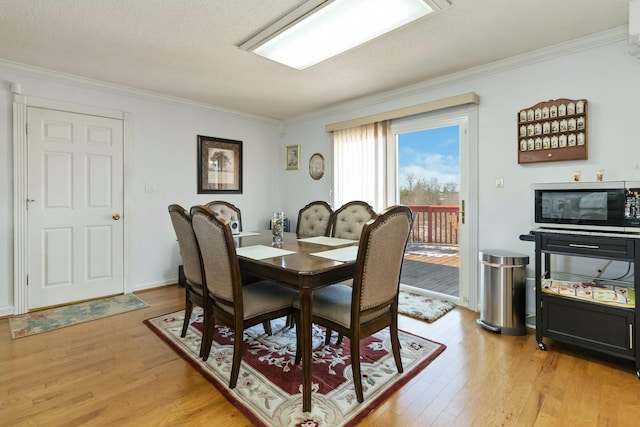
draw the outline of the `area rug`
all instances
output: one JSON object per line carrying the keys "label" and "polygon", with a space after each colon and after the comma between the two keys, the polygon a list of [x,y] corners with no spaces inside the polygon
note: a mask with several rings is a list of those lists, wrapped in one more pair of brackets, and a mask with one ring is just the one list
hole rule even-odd
{"label": "area rug", "polygon": [[450,311],[456,306],[452,302],[435,299],[427,296],[400,290],[399,297],[399,305],[398,309],[399,313],[411,317],[431,323],[444,315]]}
{"label": "area rug", "polygon": [[8,318],[13,338],[20,338],[69,326],[148,307],[148,304],[133,294],[126,294],[116,296],[38,311]]}
{"label": "area rug", "polygon": [[353,426],[394,392],[405,384],[445,350],[444,345],[401,331],[400,336],[404,373],[398,374],[392,354],[388,330],[384,330],[373,336],[361,341],[364,402],[358,404],[351,376],[349,341],[346,337],[341,345],[324,345],[324,329],[313,325],[312,412],[302,412],[302,365],[294,365],[296,346],[295,328],[285,327],[285,318],[272,321],[273,334],[267,337],[261,324],[248,329],[244,333],[245,347],[237,385],[233,390],[228,388],[233,348],[233,334],[228,327],[216,326],[211,353],[207,363],[198,357],[201,339],[202,311],[195,307],[186,337],[180,339],[184,310],[148,320],[144,323],[209,381],[256,426],[299,426],[310,427]]}

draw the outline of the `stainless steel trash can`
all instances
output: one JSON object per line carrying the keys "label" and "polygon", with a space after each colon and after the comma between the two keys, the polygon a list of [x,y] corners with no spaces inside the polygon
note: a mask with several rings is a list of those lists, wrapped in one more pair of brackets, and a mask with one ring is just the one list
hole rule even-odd
{"label": "stainless steel trash can", "polygon": [[529,261],[529,257],[524,255],[506,251],[496,250],[483,250],[478,253],[481,266],[481,314],[477,322],[482,328],[495,332],[499,332],[505,335],[526,335],[525,316],[525,297],[526,267]]}

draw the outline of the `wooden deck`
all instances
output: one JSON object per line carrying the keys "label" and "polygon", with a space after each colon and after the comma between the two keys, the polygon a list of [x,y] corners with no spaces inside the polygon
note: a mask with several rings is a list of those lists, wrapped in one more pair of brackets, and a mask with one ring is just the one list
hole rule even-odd
{"label": "wooden deck", "polygon": [[459,296],[459,256],[458,247],[453,245],[430,245],[410,244],[407,249],[404,261],[400,280],[402,284],[457,297]]}

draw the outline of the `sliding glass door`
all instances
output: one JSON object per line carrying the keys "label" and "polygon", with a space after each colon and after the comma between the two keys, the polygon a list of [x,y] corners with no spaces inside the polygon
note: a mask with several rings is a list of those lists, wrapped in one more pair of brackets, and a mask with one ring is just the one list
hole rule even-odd
{"label": "sliding glass door", "polygon": [[477,259],[470,254],[476,253],[475,200],[475,109],[461,108],[451,112],[432,113],[392,121],[387,153],[387,198],[390,203],[400,203],[410,206],[414,215],[414,225],[406,253],[401,282],[423,293],[446,299],[471,308],[477,306]]}

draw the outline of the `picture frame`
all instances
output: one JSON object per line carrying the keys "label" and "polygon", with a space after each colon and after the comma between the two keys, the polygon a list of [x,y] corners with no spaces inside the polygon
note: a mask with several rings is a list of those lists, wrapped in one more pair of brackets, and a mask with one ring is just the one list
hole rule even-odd
{"label": "picture frame", "polygon": [[309,164],[309,174],[314,180],[318,180],[322,178],[324,174],[325,166],[325,160],[321,153],[315,153],[310,157]]}
{"label": "picture frame", "polygon": [[242,193],[242,141],[197,135],[197,172],[198,176],[197,183],[198,187],[197,190],[198,194],[224,193]]}
{"label": "picture frame", "polygon": [[286,170],[300,170],[300,145],[293,145],[291,146],[287,146],[285,150],[285,156]]}

